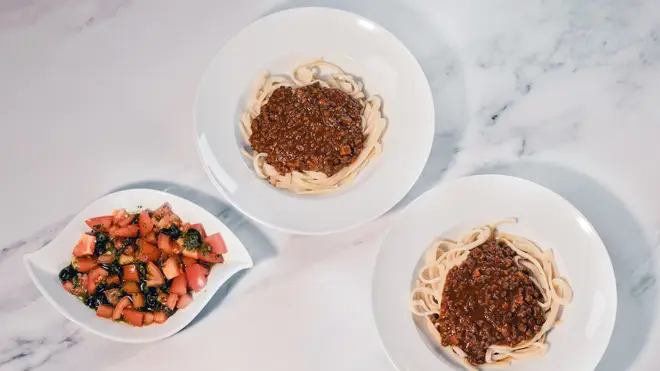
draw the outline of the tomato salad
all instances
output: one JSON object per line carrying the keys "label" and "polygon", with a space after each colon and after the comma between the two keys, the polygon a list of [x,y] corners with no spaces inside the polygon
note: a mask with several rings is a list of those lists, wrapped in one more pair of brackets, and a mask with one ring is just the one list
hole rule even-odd
{"label": "tomato salad", "polygon": [[59,275],[63,288],[79,298],[84,304],[96,311],[97,316],[125,322],[135,326],[149,325],[153,323],[163,323],[178,310],[186,307],[194,300],[190,292],[198,292],[205,287],[208,275],[213,265],[224,262],[223,256],[227,251],[225,244],[219,233],[207,236],[202,224],[184,223],[172,210],[170,204],[166,203],[154,211],[146,210],[136,213],[128,213],[123,209],[115,210],[111,215],[92,218],[85,222],[92,230],[83,234],[74,248],[71,264],[60,271]]}

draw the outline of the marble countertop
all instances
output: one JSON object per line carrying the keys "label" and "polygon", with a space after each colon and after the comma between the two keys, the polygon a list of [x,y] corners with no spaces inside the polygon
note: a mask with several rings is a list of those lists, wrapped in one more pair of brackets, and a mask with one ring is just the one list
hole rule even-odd
{"label": "marble countertop", "polygon": [[[133,0],[10,0],[0,3],[0,149],[0,207],[0,370],[76,370],[93,365],[94,369],[120,370],[137,367],[164,370],[197,369],[250,370],[325,370],[394,371],[381,346],[372,320],[370,300],[371,273],[380,242],[400,207],[374,222],[345,233],[322,237],[293,236],[261,228],[226,205],[203,173],[192,141],[192,107],[196,89],[206,65],[225,41],[246,24],[270,12],[303,5],[324,5],[350,10],[380,23],[400,38],[419,59],[433,90],[437,120],[435,143],[426,170],[401,207],[439,181],[477,173],[511,174],[538,182],[562,194],[587,216],[603,238],[612,259],[618,284],[619,306],[614,335],[598,371],[658,370],[660,342],[657,275],[660,263],[660,146],[660,3],[652,0],[568,1],[362,0],[317,1],[287,0],[219,1]],[[135,346],[111,342],[80,329],[51,307],[31,282],[22,264],[22,254],[38,249],[54,237],[73,215],[97,197],[112,191],[138,186],[167,190],[201,204],[223,220],[241,237],[255,258],[256,267],[225,286],[193,324],[164,342]]]}

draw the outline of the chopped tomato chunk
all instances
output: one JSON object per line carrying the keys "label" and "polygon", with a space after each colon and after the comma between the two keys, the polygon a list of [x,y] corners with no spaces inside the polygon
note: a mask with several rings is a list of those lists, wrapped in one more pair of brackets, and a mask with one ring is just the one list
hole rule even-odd
{"label": "chopped tomato chunk", "polygon": [[139,232],[139,226],[137,225],[127,225],[129,226],[121,227],[117,228],[113,230],[111,228],[110,234],[115,236],[122,237],[137,237]]}
{"label": "chopped tomato chunk", "polygon": [[114,255],[110,254],[103,254],[98,257],[98,263],[103,264],[111,264],[115,259]]}
{"label": "chopped tomato chunk", "polygon": [[152,231],[144,236],[144,240],[149,243],[153,245],[156,245],[158,241],[156,235],[154,231]]}
{"label": "chopped tomato chunk", "polygon": [[173,279],[172,283],[170,287],[170,292],[179,295],[183,295],[187,293],[187,280],[184,272]]}
{"label": "chopped tomato chunk", "polygon": [[191,295],[187,293],[179,297],[179,299],[177,303],[177,308],[179,309],[183,309],[190,305],[190,304],[193,300],[192,295]]}
{"label": "chopped tomato chunk", "polygon": [[127,217],[127,214],[125,209],[117,209],[112,212],[113,217],[113,223],[116,224],[117,224]]}
{"label": "chopped tomato chunk", "polygon": [[90,294],[95,292],[96,288],[109,274],[105,269],[99,267],[90,271],[88,275],[87,285],[87,289]]}
{"label": "chopped tomato chunk", "polygon": [[73,285],[70,292],[75,295],[77,296],[84,295],[88,293],[87,291],[88,275],[86,274],[78,274],[77,276],[73,278],[72,283]]}
{"label": "chopped tomato chunk", "polygon": [[161,286],[164,282],[164,278],[160,270],[154,263],[150,261],[151,262],[147,262],[147,287],[154,287]]}
{"label": "chopped tomato chunk", "polygon": [[212,252],[207,252],[201,254],[200,260],[211,263],[223,263],[224,259],[222,255]]}
{"label": "chopped tomato chunk", "polygon": [[122,317],[121,316],[126,307],[131,304],[130,300],[128,296],[123,296],[119,301],[114,309],[112,316],[112,320],[117,320]]}
{"label": "chopped tomato chunk", "polygon": [[182,254],[186,257],[188,257],[194,259],[199,259],[201,255],[199,250],[192,250],[184,248],[183,250],[182,248]]}
{"label": "chopped tomato chunk", "polygon": [[172,310],[176,307],[176,304],[178,300],[179,296],[173,293],[170,293],[166,302],[166,306]]}
{"label": "chopped tomato chunk", "polygon": [[120,220],[116,223],[119,227],[125,227],[131,224],[135,218],[134,214],[130,216],[128,216]]}
{"label": "chopped tomato chunk", "polygon": [[119,301],[121,294],[120,290],[118,288],[114,288],[112,289],[108,289],[104,291],[104,295],[105,295],[109,303],[116,306]]}
{"label": "chopped tomato chunk", "polygon": [[154,314],[151,312],[144,312],[144,316],[143,323],[145,326],[151,325],[154,321]]}
{"label": "chopped tomato chunk", "polygon": [[140,292],[140,289],[138,285],[135,281],[125,281],[122,285],[121,287],[124,292],[128,294],[136,294]]}
{"label": "chopped tomato chunk", "polygon": [[161,324],[166,322],[167,318],[167,316],[164,312],[158,311],[159,312],[154,312],[154,319],[155,323]]}
{"label": "chopped tomato chunk", "polygon": [[112,276],[108,276],[106,279],[106,283],[109,285],[114,284],[121,284],[119,276],[115,275]]}
{"label": "chopped tomato chunk", "polygon": [[139,229],[140,234],[144,236],[153,230],[153,223],[151,218],[147,212],[146,211],[142,211],[139,215],[138,219],[138,223]]}
{"label": "chopped tomato chunk", "polygon": [[113,216],[102,216],[100,217],[96,217],[88,219],[87,219],[85,223],[91,228],[101,228],[107,231],[110,227],[113,221]]}
{"label": "chopped tomato chunk", "polygon": [[138,282],[140,279],[138,270],[135,264],[131,264],[127,265],[122,266],[122,279],[125,281],[133,281]]}
{"label": "chopped tomato chunk", "polygon": [[98,317],[107,318],[111,318],[114,310],[114,307],[110,305],[99,305],[97,309],[96,314]]}
{"label": "chopped tomato chunk", "polygon": [[144,313],[138,311],[133,309],[124,309],[122,313],[123,318],[131,325],[140,327],[143,325],[143,321]]}
{"label": "chopped tomato chunk", "polygon": [[98,264],[95,258],[91,257],[73,257],[71,265],[72,263],[73,268],[80,272],[87,272],[94,268],[98,266]]}
{"label": "chopped tomato chunk", "polygon": [[204,242],[211,246],[212,252],[216,253],[217,254],[223,254],[227,253],[227,249],[225,243],[223,239],[219,233],[216,233],[209,236],[204,239]]}
{"label": "chopped tomato chunk", "polygon": [[62,283],[63,288],[67,291],[71,293],[73,290],[74,286],[73,282],[69,281],[66,281]]}
{"label": "chopped tomato chunk", "polygon": [[145,241],[140,241],[139,247],[137,253],[137,260],[144,262],[151,261],[155,261],[160,258],[161,252],[157,247]]}
{"label": "chopped tomato chunk", "polygon": [[161,233],[158,237],[158,247],[162,250],[167,254],[173,255],[179,253],[177,245],[173,243],[168,235]]}
{"label": "chopped tomato chunk", "polygon": [[73,254],[78,257],[93,255],[95,247],[96,241],[96,237],[85,233],[81,235],[81,236],[76,246],[74,247]]}
{"label": "chopped tomato chunk", "polygon": [[159,220],[163,217],[172,213],[172,210],[170,205],[166,202],[158,208],[153,212],[153,217]]}
{"label": "chopped tomato chunk", "polygon": [[206,269],[202,266],[198,264],[194,264],[185,268],[185,272],[188,280],[188,285],[193,291],[198,292],[206,286],[207,282],[207,273]]}
{"label": "chopped tomato chunk", "polygon": [[183,261],[184,266],[187,266],[186,267],[197,263],[197,260],[194,258],[189,257],[184,255],[182,258],[182,263]]}
{"label": "chopped tomato chunk", "polygon": [[169,257],[163,264],[163,272],[165,276],[168,280],[170,280],[176,277],[181,274],[181,271],[179,262],[177,258],[173,257]]}

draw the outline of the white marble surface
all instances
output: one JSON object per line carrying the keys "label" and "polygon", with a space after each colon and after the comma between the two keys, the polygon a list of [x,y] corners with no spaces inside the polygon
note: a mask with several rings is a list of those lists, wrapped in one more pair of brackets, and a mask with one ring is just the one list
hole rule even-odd
{"label": "white marble surface", "polygon": [[[353,1],[254,0],[250,1],[100,0],[0,1],[0,165],[0,236],[0,370],[146,369],[301,370],[394,370],[380,346],[371,315],[370,280],[378,245],[400,206],[378,221],[346,233],[323,237],[290,236],[260,228],[225,205],[202,172],[193,144],[191,111],[197,84],[209,60],[229,37],[250,21],[275,10],[304,5],[326,5],[352,10],[381,24],[398,36],[418,58],[431,84],[436,102],[437,132],[431,158],[422,178],[401,206],[437,182],[474,173],[492,172],[516,175],[542,183],[568,198],[592,221],[609,249],[618,280],[619,311],[612,341],[597,371],[656,370],[660,367],[657,275],[660,262],[660,149],[657,144],[660,131],[660,3],[654,0],[568,1],[510,1],[420,0],[395,2],[375,0]],[[22,254],[38,249],[55,236],[70,217],[92,200],[110,191],[137,186],[155,187],[188,197],[221,217],[242,238],[256,259],[256,266],[217,294],[202,316],[180,334],[160,343],[136,346],[110,342],[82,330],[64,318],[41,297],[22,266]]]}

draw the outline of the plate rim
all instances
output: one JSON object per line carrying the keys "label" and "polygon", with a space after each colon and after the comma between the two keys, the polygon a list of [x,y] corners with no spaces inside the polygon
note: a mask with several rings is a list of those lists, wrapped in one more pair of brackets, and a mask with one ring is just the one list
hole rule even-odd
{"label": "plate rim", "polygon": [[[146,188],[132,188],[104,194],[85,206],[74,216],[70,218],[66,224],[51,241],[37,250],[24,254],[22,258],[25,267],[31,280],[42,295],[60,314],[83,329],[103,338],[118,342],[135,344],[156,342],[171,337],[185,328],[197,318],[220,288],[228,282],[233,276],[242,271],[254,267],[254,262],[249,251],[235,233],[220,219],[198,204],[185,198],[164,191]],[[219,281],[213,291],[204,291],[204,303],[196,314],[188,320],[176,325],[172,325],[171,329],[163,333],[148,337],[135,338],[118,335],[112,335],[85,324],[58,303],[37,277],[34,271],[35,267],[34,257],[44,250],[50,247],[66,229],[97,203],[104,199],[111,197],[120,197],[124,194],[143,192],[155,194],[166,199],[175,199],[179,202],[186,203],[201,210],[214,218],[218,224],[223,225],[238,242],[245,255],[245,260],[233,267],[231,273],[223,280]]]}
{"label": "plate rim", "polygon": [[[195,95],[192,112],[193,120],[192,131],[195,148],[204,171],[216,190],[237,210],[255,222],[278,231],[297,235],[320,236],[348,231],[376,220],[384,215],[398,204],[406,196],[419,180],[428,163],[435,139],[436,125],[435,107],[432,90],[428,79],[419,61],[403,41],[382,25],[359,14],[342,9],[318,6],[302,6],[277,11],[266,14],[252,21],[236,32],[220,46],[206,67],[199,81]],[[335,13],[365,21],[375,26],[398,42],[412,59],[416,67],[424,78],[424,84],[420,88],[430,100],[431,139],[426,147],[424,159],[418,164],[419,170],[414,180],[407,186],[407,190],[385,210],[360,221],[337,228],[313,230],[285,227],[265,220],[242,208],[219,182],[205,159],[199,144],[200,131],[198,127],[197,109],[203,84],[212,66],[227,43],[251,27],[272,17],[281,16],[288,13],[306,12],[306,11]]]}
{"label": "plate rim", "polygon": [[[400,371],[404,371],[394,359],[384,338],[381,322],[376,312],[377,283],[378,267],[382,265],[381,261],[384,254],[384,247],[386,242],[392,235],[395,226],[413,206],[423,202],[425,196],[456,183],[470,179],[478,178],[489,179],[498,178],[525,183],[544,190],[548,192],[571,208],[574,213],[584,219],[587,223],[606,258],[607,274],[613,283],[609,289],[612,293],[613,307],[611,314],[612,318],[607,325],[607,341],[599,354],[598,363],[602,360],[610,344],[617,319],[618,309],[618,296],[616,275],[609,252],[605,244],[594,226],[579,209],[560,194],[551,189],[533,181],[515,176],[500,174],[474,174],[443,181],[441,181],[417,197],[401,211],[390,225],[379,245],[371,278],[371,302],[372,316],[378,336],[381,348],[394,368]],[[451,365],[438,362],[437,370],[453,370],[456,365],[450,361]]]}

